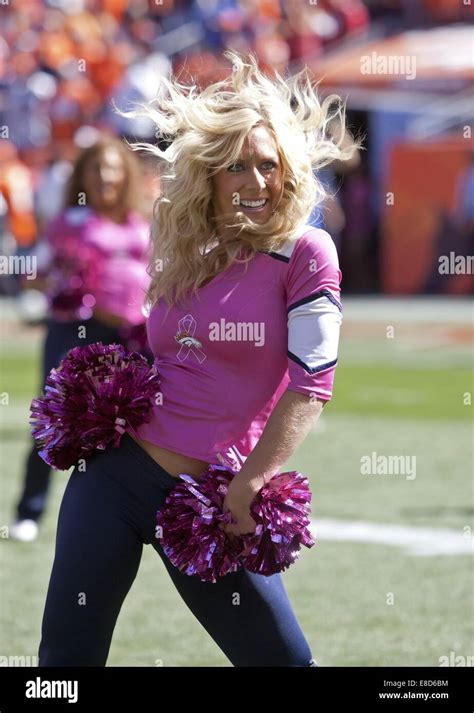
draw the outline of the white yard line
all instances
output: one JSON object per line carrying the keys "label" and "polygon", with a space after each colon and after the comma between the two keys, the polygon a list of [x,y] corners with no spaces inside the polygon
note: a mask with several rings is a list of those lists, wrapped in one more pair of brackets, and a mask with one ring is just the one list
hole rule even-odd
{"label": "white yard line", "polygon": [[366,297],[346,296],[343,293],[344,321],[358,321],[381,322],[388,325],[394,320],[404,323],[427,323],[432,322],[438,324],[472,324],[474,320],[474,307],[471,297],[448,296],[404,297],[394,297],[377,295]]}
{"label": "white yard line", "polygon": [[405,554],[419,556],[450,555],[474,555],[474,542],[472,536],[466,536],[462,530],[441,529],[358,521],[339,520],[322,518],[316,521],[312,521],[311,532],[316,539],[338,541],[346,541],[394,546],[402,549]]}

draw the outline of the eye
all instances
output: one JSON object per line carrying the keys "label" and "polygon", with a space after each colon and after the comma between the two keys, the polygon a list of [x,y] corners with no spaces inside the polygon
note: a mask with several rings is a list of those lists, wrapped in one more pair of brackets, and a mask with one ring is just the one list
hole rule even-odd
{"label": "eye", "polygon": [[232,172],[239,172],[242,168],[243,170],[243,165],[244,164],[236,162],[238,163],[231,164],[227,169],[227,171]]}
{"label": "eye", "polygon": [[265,161],[262,165],[263,170],[266,171],[271,170],[276,167],[276,163],[270,160],[269,161]]}

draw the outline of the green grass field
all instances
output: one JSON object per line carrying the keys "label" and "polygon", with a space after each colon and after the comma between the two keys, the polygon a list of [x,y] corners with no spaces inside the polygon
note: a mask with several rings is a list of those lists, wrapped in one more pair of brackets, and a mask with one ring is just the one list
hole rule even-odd
{"label": "green grass field", "polygon": [[[287,465],[309,475],[313,494],[313,518],[365,521],[454,530],[468,535],[473,526],[472,478],[473,462],[472,406],[466,404],[466,393],[473,393],[472,348],[454,343],[443,347],[437,359],[433,347],[428,348],[414,331],[397,340],[343,334],[334,396],[321,421]],[[453,652],[467,657],[474,653],[472,559],[469,555],[412,556],[396,546],[320,539],[312,549],[303,551],[299,561],[283,575],[293,604],[317,661],[324,666],[439,666],[439,658]],[[227,660],[180,600],[153,548],[145,546],[140,571],[121,612],[111,648],[108,666],[155,666],[158,660],[165,666],[229,666]],[[1,540],[1,655],[37,655],[43,606],[53,557],[56,517],[68,473],[55,473],[52,494],[39,539],[30,545],[5,539]],[[22,476],[23,462],[28,446],[28,405],[37,388],[39,343],[36,337],[26,347],[13,339],[5,340],[0,365],[0,393],[8,392],[9,404],[2,404],[0,430],[2,500],[0,525],[9,525]],[[403,475],[361,475],[360,458],[374,451],[383,455],[398,454],[416,457],[416,478],[409,480]]]}

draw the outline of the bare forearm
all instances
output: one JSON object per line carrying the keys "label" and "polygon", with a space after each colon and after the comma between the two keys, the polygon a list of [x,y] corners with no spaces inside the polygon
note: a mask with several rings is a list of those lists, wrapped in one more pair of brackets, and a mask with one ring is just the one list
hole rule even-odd
{"label": "bare forearm", "polygon": [[291,391],[286,391],[282,396],[274,409],[256,446],[245,462],[241,470],[233,479],[249,485],[253,491],[257,492],[275,475],[303,441],[314,423],[320,415],[324,401]]}

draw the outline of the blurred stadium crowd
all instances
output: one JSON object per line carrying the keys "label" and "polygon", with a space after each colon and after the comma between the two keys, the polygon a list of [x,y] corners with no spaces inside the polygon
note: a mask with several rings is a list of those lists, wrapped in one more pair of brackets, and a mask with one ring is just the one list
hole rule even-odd
{"label": "blurred stadium crowd", "polygon": [[[0,71],[0,229],[2,254],[28,254],[40,244],[46,227],[61,209],[65,184],[80,150],[90,145],[100,132],[140,139],[153,139],[153,127],[141,118],[131,122],[115,113],[112,100],[122,109],[132,101],[148,101],[156,94],[160,76],[171,73],[206,84],[226,75],[228,68],[221,55],[224,48],[255,52],[263,69],[295,70],[310,60],[337,54],[338,50],[364,38],[388,36],[400,30],[466,20],[469,8],[456,0],[369,0],[148,0],[17,0],[1,7],[4,31],[0,41],[2,64]],[[363,232],[367,235],[364,254],[348,255],[358,277],[346,286],[359,292],[377,289],[377,219],[371,206],[371,186],[364,154],[351,166],[351,181],[333,201],[327,216],[330,230],[337,242],[339,233],[344,238],[344,214],[352,210],[351,239]],[[157,188],[152,161],[142,159],[142,213],[149,215]],[[16,293],[18,280],[1,280],[0,293]],[[367,132],[363,115],[353,115],[352,130]],[[334,170],[326,179],[337,188]]]}

